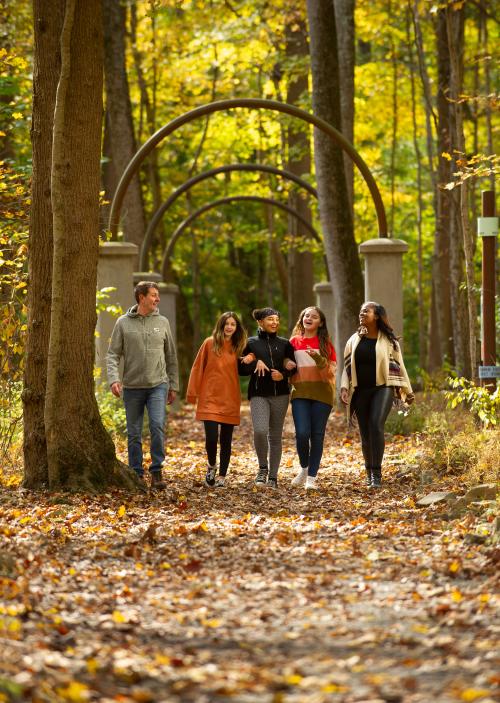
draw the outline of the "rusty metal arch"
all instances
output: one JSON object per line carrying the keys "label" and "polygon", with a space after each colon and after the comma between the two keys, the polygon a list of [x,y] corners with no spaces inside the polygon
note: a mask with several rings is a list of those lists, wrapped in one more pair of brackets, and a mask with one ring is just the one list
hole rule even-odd
{"label": "rusty metal arch", "polygon": [[279,112],[290,115],[315,126],[330,137],[334,142],[346,152],[357,166],[367,185],[373,200],[377,216],[380,237],[387,237],[387,222],[384,205],[377,185],[368,167],[360,155],[353,146],[342,134],[326,121],[295,106],[272,100],[245,98],[238,98],[212,102],[194,109],[172,120],[162,127],[147,140],[136,153],[129,163],[120,180],[112,202],[109,219],[109,230],[116,237],[120,215],[126,190],[132,178],[146,157],[156,146],[160,142],[180,127],[200,117],[224,110],[236,108],[263,109]]}
{"label": "rusty metal arch", "polygon": [[261,164],[230,164],[208,170],[202,173],[196,175],[186,181],[170,195],[166,201],[156,210],[147,228],[140,252],[140,257],[139,270],[144,271],[148,270],[148,257],[150,248],[154,233],[159,223],[165,214],[178,198],[196,184],[221,173],[234,172],[262,172],[280,176],[294,182],[309,192],[314,198],[318,198],[317,190],[306,181],[290,171],[272,166]]}
{"label": "rusty metal arch", "polygon": [[161,269],[163,280],[167,280],[168,269],[167,265],[176,242],[188,226],[198,217],[209,210],[231,202],[242,201],[250,201],[266,203],[283,210],[295,217],[299,221],[308,229],[315,240],[321,242],[321,238],[313,226],[309,223],[295,210],[289,206],[271,198],[267,198],[262,196],[236,195],[223,198],[204,205],[194,212],[189,215],[176,229],[169,240],[165,248],[162,260]]}

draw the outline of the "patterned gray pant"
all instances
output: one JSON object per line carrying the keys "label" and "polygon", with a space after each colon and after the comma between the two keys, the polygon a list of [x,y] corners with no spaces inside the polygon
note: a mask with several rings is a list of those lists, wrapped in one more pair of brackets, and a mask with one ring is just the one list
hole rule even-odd
{"label": "patterned gray pant", "polygon": [[278,395],[280,396],[265,397],[255,396],[251,398],[250,403],[252,420],[254,432],[254,445],[258,460],[259,466],[269,466],[269,478],[276,478],[281,460],[282,450],[282,432],[289,401],[289,395]]}

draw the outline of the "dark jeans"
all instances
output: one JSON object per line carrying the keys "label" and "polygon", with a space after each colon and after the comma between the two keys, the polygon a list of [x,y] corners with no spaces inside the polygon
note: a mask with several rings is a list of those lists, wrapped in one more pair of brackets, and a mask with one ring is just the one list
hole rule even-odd
{"label": "dark jeans", "polygon": [[356,388],[351,401],[351,410],[356,413],[361,437],[362,451],[367,469],[381,469],[385,446],[384,431],[384,426],[393,402],[394,392],[392,387],[379,386],[374,388]]}
{"label": "dark jeans", "polygon": [[319,401],[297,398],[292,401],[292,411],[296,433],[296,445],[301,467],[308,468],[308,475],[313,477],[317,475],[323,451],[324,437],[328,418],[332,409],[331,405]]}
{"label": "dark jeans", "polygon": [[206,440],[205,444],[209,466],[215,466],[217,457],[217,448],[219,440],[219,426],[220,428],[220,462],[219,475],[226,476],[231,456],[232,440],[234,425],[215,422],[217,421],[204,421],[205,435]]}
{"label": "dark jeans", "polygon": [[163,383],[151,388],[123,388],[123,397],[126,413],[129,465],[139,476],[143,475],[142,431],[143,425],[144,411],[147,407],[151,440],[151,461],[150,472],[160,472],[165,457],[164,444],[164,431],[166,419],[166,405],[168,389],[168,383]]}

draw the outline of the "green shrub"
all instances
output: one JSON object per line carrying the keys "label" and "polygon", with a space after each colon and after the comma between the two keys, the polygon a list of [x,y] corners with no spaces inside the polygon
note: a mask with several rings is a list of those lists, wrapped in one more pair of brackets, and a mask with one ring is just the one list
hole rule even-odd
{"label": "green shrub", "polygon": [[462,403],[470,409],[470,410],[485,427],[492,425],[496,425],[500,414],[500,389],[497,385],[496,389],[492,394],[486,387],[476,386],[474,382],[462,377],[456,378],[449,377],[448,383],[452,390],[445,393],[448,402],[448,406],[453,409]]}
{"label": "green shrub", "polygon": [[100,412],[102,421],[105,428],[111,435],[114,439],[119,438],[121,439],[126,437],[126,422],[125,409],[121,398],[116,398],[111,392],[105,383],[96,384],[96,397]]}

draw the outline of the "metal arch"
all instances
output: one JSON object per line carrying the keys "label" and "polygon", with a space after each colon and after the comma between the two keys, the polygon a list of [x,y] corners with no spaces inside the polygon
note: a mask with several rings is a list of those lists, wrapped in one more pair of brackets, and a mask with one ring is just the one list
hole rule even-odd
{"label": "metal arch", "polygon": [[154,233],[159,223],[167,211],[180,196],[196,184],[221,173],[234,172],[232,171],[260,172],[269,173],[283,177],[299,185],[310,193],[313,197],[318,198],[317,190],[306,181],[290,171],[271,166],[260,164],[229,164],[206,171],[193,177],[186,181],[170,195],[168,199],[156,210],[147,228],[140,252],[140,262],[139,266],[141,271],[148,269],[148,255]]}
{"label": "metal arch", "polygon": [[295,217],[299,221],[311,232],[313,238],[321,243],[321,239],[313,226],[309,223],[295,210],[289,206],[284,204],[279,201],[261,196],[235,195],[220,199],[206,204],[188,216],[176,229],[167,244],[163,256],[161,269],[164,280],[166,280],[167,275],[167,264],[174,248],[175,244],[189,224],[203,213],[211,209],[236,201],[250,201],[266,203],[283,210]]}
{"label": "metal arch", "polygon": [[376,210],[380,237],[387,237],[387,222],[384,205],[377,185],[367,165],[353,146],[342,134],[326,121],[295,106],[277,101],[264,99],[238,98],[212,102],[189,111],[171,121],[162,127],[147,140],[136,153],[129,163],[120,180],[112,202],[109,219],[109,229],[115,237],[117,233],[118,224],[125,193],[132,178],[147,155],[155,148],[157,144],[181,126],[198,118],[216,112],[233,108],[266,109],[291,115],[315,126],[326,134],[349,155],[360,171],[369,189]]}

